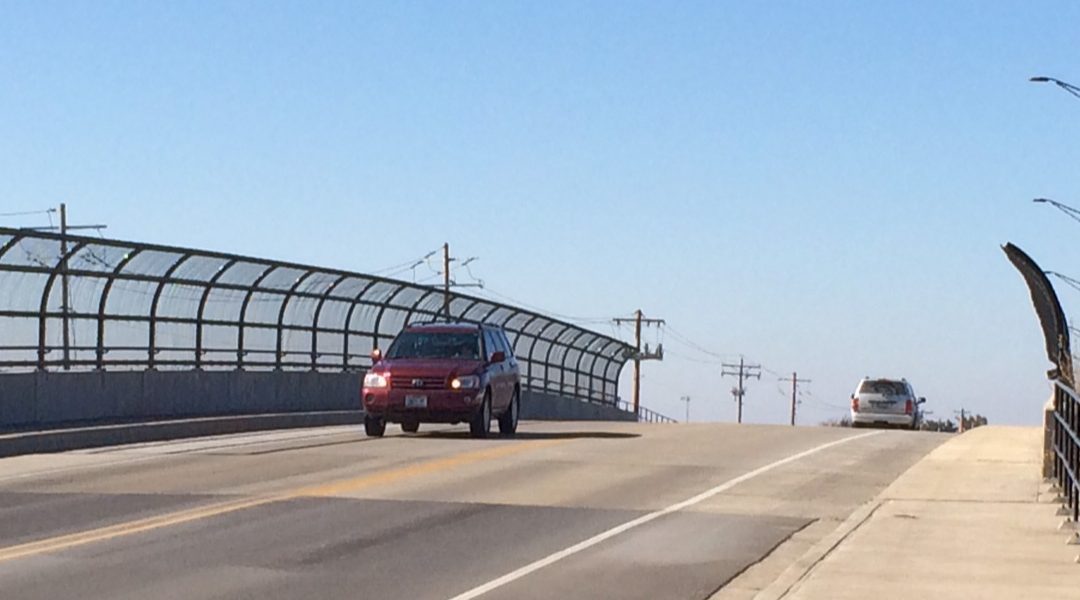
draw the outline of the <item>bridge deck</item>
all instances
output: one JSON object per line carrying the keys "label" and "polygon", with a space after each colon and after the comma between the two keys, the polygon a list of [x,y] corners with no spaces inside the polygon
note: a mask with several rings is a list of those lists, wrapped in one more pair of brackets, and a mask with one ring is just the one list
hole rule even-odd
{"label": "bridge deck", "polygon": [[[309,597],[392,598],[705,598],[795,534],[821,537],[947,437],[935,434],[733,425],[643,425],[632,423],[525,423],[518,439],[471,440],[460,427],[369,441],[351,427],[259,433],[0,459],[0,582],[5,598],[286,598]],[[758,565],[779,575],[785,565]]]}

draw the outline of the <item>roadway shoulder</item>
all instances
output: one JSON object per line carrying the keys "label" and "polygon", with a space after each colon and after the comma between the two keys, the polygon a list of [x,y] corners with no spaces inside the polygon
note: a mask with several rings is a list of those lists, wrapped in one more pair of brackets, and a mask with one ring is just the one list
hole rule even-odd
{"label": "roadway shoulder", "polygon": [[1075,598],[1080,585],[1080,567],[1074,564],[1075,548],[1064,546],[1065,535],[1056,529],[1055,508],[1040,492],[1041,430],[1037,428],[982,427],[951,439],[918,462],[877,497],[851,515],[841,526],[814,545],[776,580],[756,595],[759,600],[834,600],[873,597],[879,600],[891,598]]}

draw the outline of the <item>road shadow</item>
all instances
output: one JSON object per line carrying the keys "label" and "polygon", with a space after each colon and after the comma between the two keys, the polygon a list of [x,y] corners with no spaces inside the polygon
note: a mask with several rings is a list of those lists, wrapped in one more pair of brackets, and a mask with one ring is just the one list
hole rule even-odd
{"label": "road shadow", "polygon": [[[519,432],[512,436],[504,436],[494,432],[486,439],[495,440],[549,440],[572,439],[625,439],[642,437],[640,434],[632,433],[610,432],[597,431],[593,432],[587,431],[583,432]],[[419,434],[415,437],[422,437],[446,439],[474,439],[468,431],[436,431]]]}

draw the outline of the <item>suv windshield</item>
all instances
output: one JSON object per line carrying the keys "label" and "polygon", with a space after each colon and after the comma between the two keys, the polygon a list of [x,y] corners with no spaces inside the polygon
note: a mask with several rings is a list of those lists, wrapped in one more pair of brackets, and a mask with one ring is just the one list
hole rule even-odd
{"label": "suv windshield", "polygon": [[479,338],[476,332],[465,333],[403,332],[393,343],[387,352],[386,357],[390,359],[413,358],[425,358],[468,359],[477,360],[479,356]]}
{"label": "suv windshield", "polygon": [[888,395],[903,395],[907,394],[907,390],[906,386],[903,382],[886,380],[869,380],[863,382],[860,387],[859,393],[864,393]]}

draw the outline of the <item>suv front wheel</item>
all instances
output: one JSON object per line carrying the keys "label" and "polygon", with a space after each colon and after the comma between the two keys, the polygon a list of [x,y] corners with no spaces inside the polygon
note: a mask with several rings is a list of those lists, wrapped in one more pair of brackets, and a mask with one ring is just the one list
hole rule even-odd
{"label": "suv front wheel", "polygon": [[365,415],[364,421],[365,431],[366,435],[370,437],[381,437],[385,434],[386,424],[385,420],[379,417],[369,415]]}
{"label": "suv front wheel", "polygon": [[513,397],[509,406],[505,412],[498,418],[499,432],[503,435],[514,435],[518,426],[520,406],[520,392],[515,390]]}
{"label": "suv front wheel", "polygon": [[477,438],[486,438],[489,434],[492,414],[491,409],[491,395],[490,390],[485,392],[483,399],[481,408],[477,412],[470,422],[470,432],[472,437]]}

